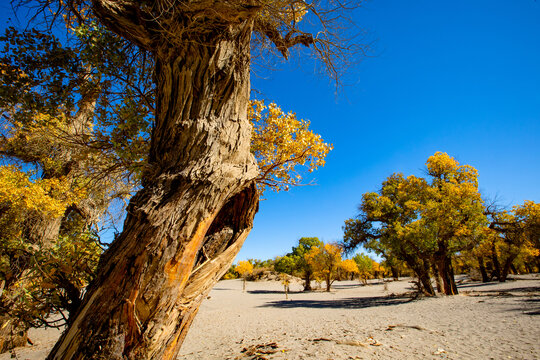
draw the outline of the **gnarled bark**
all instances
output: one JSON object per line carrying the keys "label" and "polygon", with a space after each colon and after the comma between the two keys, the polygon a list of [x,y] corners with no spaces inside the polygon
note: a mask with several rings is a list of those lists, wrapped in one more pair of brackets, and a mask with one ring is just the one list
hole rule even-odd
{"label": "gnarled bark", "polygon": [[455,281],[452,264],[451,263],[451,258],[447,255],[445,256],[438,256],[437,261],[438,271],[442,279],[443,283],[443,289],[445,295],[458,295],[458,290]]}
{"label": "gnarled bark", "polygon": [[152,136],[149,165],[143,179],[143,187],[131,201],[123,231],[103,256],[96,279],[92,283],[75,317],[51,353],[48,359],[174,359],[201,302],[230,265],[250,230],[258,205],[258,194],[253,180],[257,174],[256,164],[249,150],[251,129],[246,114],[249,95],[249,48],[253,21],[246,20],[235,24],[227,24],[205,34],[171,43],[166,39],[154,46],[156,93],[156,121]]}

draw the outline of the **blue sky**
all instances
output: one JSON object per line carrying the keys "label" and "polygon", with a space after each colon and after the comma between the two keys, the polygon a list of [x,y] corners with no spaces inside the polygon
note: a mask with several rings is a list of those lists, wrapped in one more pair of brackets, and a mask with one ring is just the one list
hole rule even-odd
{"label": "blue sky", "polygon": [[[275,101],[286,111],[295,111],[300,118],[310,119],[312,129],[335,146],[327,159],[327,165],[315,172],[311,178],[318,185],[293,188],[289,192],[267,193],[255,220],[255,225],[237,259],[257,258],[266,259],[287,253],[301,236],[317,236],[327,242],[341,240],[344,220],[354,216],[363,193],[377,190],[384,179],[394,172],[421,175],[426,159],[437,151],[446,152],[462,163],[478,168],[481,193],[491,197],[498,196],[504,206],[518,204],[526,200],[540,201],[540,10],[540,3],[533,0],[464,0],[446,1],[420,0],[371,0],[354,14],[355,23],[369,32],[365,40],[374,43],[372,55],[348,71],[342,78],[345,85],[336,97],[336,88],[329,79],[314,74],[313,63],[299,59],[272,72],[264,72],[261,77],[252,77],[252,87],[266,99]],[[0,3],[2,26],[10,12],[8,1]]]}
{"label": "blue sky", "polygon": [[482,194],[492,197],[497,196],[504,205],[520,204],[525,200],[540,201],[540,3],[532,0],[492,1],[372,0],[355,13],[355,23],[369,31],[367,40],[375,41],[373,55],[348,71],[343,79],[347,84],[336,97],[334,85],[327,79],[313,74],[313,66],[285,65],[276,71],[252,78],[252,86],[267,99],[276,101],[284,110],[297,112],[298,117],[310,120],[312,129],[335,146],[327,159],[327,165],[312,175],[318,185],[299,187],[277,194],[267,193],[255,220],[255,225],[237,259],[258,258],[264,259],[286,254],[301,236],[317,236],[325,241],[341,240],[344,220],[353,216],[363,193],[377,190],[383,180],[393,172],[421,175],[426,159],[437,151],[447,152],[461,163],[475,166],[479,172],[479,184]]}

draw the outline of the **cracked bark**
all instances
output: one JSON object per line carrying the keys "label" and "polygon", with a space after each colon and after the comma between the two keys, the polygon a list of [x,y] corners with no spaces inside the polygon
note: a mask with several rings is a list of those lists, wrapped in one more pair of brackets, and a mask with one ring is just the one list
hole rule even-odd
{"label": "cracked bark", "polygon": [[148,168],[143,179],[143,187],[130,202],[123,232],[102,257],[97,275],[72,321],[50,354],[48,359],[174,359],[201,302],[230,265],[251,229],[258,206],[258,196],[254,181],[258,170],[249,149],[251,128],[247,118],[247,107],[249,96],[249,68],[252,21],[246,20],[237,24],[230,24],[198,38],[172,44],[165,39],[155,47],[156,119],[152,137]]}

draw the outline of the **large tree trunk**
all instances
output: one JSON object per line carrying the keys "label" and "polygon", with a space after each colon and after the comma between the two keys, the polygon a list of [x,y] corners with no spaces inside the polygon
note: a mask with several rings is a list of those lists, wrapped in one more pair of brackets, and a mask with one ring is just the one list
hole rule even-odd
{"label": "large tree trunk", "polygon": [[257,174],[255,161],[249,150],[251,128],[246,115],[249,96],[249,64],[251,21],[245,21],[179,44],[166,42],[156,45],[156,122],[152,137],[148,169],[143,178],[143,187],[131,201],[123,231],[102,258],[96,279],[92,283],[76,315],[50,354],[48,359],[174,359],[201,302],[229,267],[251,229],[258,206],[258,194],[253,180]]}
{"label": "large tree trunk", "polygon": [[418,267],[415,271],[413,268],[413,270],[418,278],[419,291],[423,293],[424,295],[429,296],[435,296],[435,291],[433,288],[433,286],[428,272],[427,274],[424,270],[420,270]]}
{"label": "large tree trunk", "polygon": [[445,239],[441,237],[438,242],[438,248],[435,254],[435,260],[437,264],[438,272],[442,279],[443,285],[444,295],[458,295],[458,290],[455,281],[453,269],[451,256],[448,252],[447,243],[448,243]]}
{"label": "large tree trunk", "polygon": [[310,270],[306,270],[304,273],[304,287],[303,291],[310,291],[312,290],[311,283],[312,272]]}
{"label": "large tree trunk", "polygon": [[504,282],[506,281],[511,268],[513,262],[517,255],[511,254],[509,254],[507,259],[506,259],[504,264],[501,270],[500,276],[499,278],[499,282]]}
{"label": "large tree trunk", "polygon": [[396,266],[391,265],[390,268],[393,280],[396,281],[400,280],[399,279],[399,272]]}
{"label": "large tree trunk", "polygon": [[420,273],[419,275],[419,279],[423,285],[425,294],[429,296],[435,296],[435,291],[432,284],[430,273],[430,264],[427,260],[423,260],[423,268]]}
{"label": "large tree trunk", "polygon": [[451,258],[448,256],[440,256],[437,260],[437,264],[439,273],[442,278],[444,294],[447,295],[457,295],[458,293],[457,286],[456,286],[452,267],[451,262]]}
{"label": "large tree trunk", "polygon": [[485,265],[484,259],[482,256],[478,256],[477,259],[479,265],[479,269],[482,277],[482,282],[484,282],[485,283],[490,281]]}
{"label": "large tree trunk", "polygon": [[494,269],[491,276],[492,278],[496,277],[499,281],[500,280],[501,274],[501,268],[499,260],[494,242],[492,245],[492,260],[494,268]]}

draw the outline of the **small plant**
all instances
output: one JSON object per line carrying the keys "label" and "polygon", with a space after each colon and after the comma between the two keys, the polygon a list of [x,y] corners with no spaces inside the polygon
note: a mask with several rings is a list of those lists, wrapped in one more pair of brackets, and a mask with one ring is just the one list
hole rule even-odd
{"label": "small plant", "polygon": [[284,288],[286,299],[288,299],[288,294],[290,290],[290,286],[291,278],[288,274],[282,273],[281,272],[280,277],[281,282],[284,286]]}
{"label": "small plant", "polygon": [[246,261],[240,261],[236,267],[236,272],[238,272],[243,279],[243,290],[245,293],[246,285],[246,280],[247,276],[253,272],[253,266],[250,262]]}

